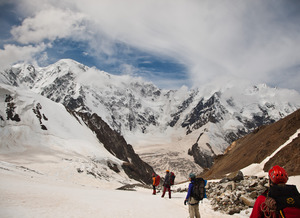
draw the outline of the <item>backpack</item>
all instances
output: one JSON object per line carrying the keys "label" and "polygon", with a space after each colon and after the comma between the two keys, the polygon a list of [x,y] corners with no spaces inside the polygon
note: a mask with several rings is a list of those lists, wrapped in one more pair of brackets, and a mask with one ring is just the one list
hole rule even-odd
{"label": "backpack", "polygon": [[157,174],[155,178],[155,182],[154,186],[158,186],[160,183],[160,176],[158,175]]}
{"label": "backpack", "polygon": [[174,185],[175,177],[175,175],[172,171],[170,174],[170,185]]}
{"label": "backpack", "polygon": [[205,196],[205,180],[202,178],[195,178],[194,181],[193,185],[193,189],[191,193],[191,196],[197,200],[198,201],[202,200]]}
{"label": "backpack", "polygon": [[286,218],[299,218],[300,210],[300,195],[295,185],[290,185],[280,186],[276,185],[278,186],[271,186],[268,193],[268,197],[275,199],[276,203],[276,210],[279,216],[279,217]]}

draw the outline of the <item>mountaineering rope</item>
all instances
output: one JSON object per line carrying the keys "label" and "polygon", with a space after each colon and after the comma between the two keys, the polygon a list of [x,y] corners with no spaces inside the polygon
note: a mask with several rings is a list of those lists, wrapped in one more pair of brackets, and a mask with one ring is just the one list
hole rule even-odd
{"label": "mountaineering rope", "polygon": [[267,196],[266,200],[264,200],[266,201],[261,204],[261,209],[264,214],[265,217],[268,218],[276,218],[276,203],[275,199],[268,197]]}

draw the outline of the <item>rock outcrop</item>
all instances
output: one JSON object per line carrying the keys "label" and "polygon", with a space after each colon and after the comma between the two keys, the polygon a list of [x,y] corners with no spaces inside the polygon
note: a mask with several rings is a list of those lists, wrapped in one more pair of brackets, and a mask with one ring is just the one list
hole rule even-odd
{"label": "rock outcrop", "polygon": [[259,177],[251,176],[253,177],[243,176],[241,170],[228,177],[225,177],[218,182],[208,182],[206,189],[207,197],[210,200],[213,210],[232,215],[233,214],[238,213],[249,208],[253,207],[255,202],[256,198],[261,194],[267,189],[268,179],[264,177]]}
{"label": "rock outcrop", "polygon": [[136,180],[147,184],[151,184],[152,180],[152,174],[154,171],[152,167],[148,164],[141,160],[139,156],[135,152],[130,144],[128,144],[122,136],[117,132],[113,130],[96,114],[80,113],[75,113],[80,116],[85,123],[96,135],[99,140],[109,152],[118,158],[124,161],[122,167],[126,173],[129,177]]}

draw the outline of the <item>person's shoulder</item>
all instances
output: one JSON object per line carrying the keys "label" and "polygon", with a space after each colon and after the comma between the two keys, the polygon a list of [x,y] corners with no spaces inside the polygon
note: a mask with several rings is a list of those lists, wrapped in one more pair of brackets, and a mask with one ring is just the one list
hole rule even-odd
{"label": "person's shoulder", "polygon": [[266,195],[262,194],[258,196],[256,200],[256,201],[260,202],[264,202],[266,199]]}

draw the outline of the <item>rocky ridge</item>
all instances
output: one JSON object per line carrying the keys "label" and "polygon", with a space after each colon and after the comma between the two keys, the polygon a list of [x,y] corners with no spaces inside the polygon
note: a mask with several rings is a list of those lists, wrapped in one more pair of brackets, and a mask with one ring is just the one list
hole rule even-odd
{"label": "rocky ridge", "polygon": [[[131,145],[126,143],[125,139],[117,132],[113,130],[96,114],[91,115],[86,113],[79,113],[78,111],[77,115],[80,116],[85,123],[96,135],[99,140],[109,152],[124,162],[122,165],[122,167],[126,173],[130,178],[134,179],[143,183],[150,184],[152,183],[152,174],[154,171],[152,167],[143,161],[141,159],[135,152]],[[119,171],[117,167],[113,165],[109,165],[109,167],[117,172]]]}

